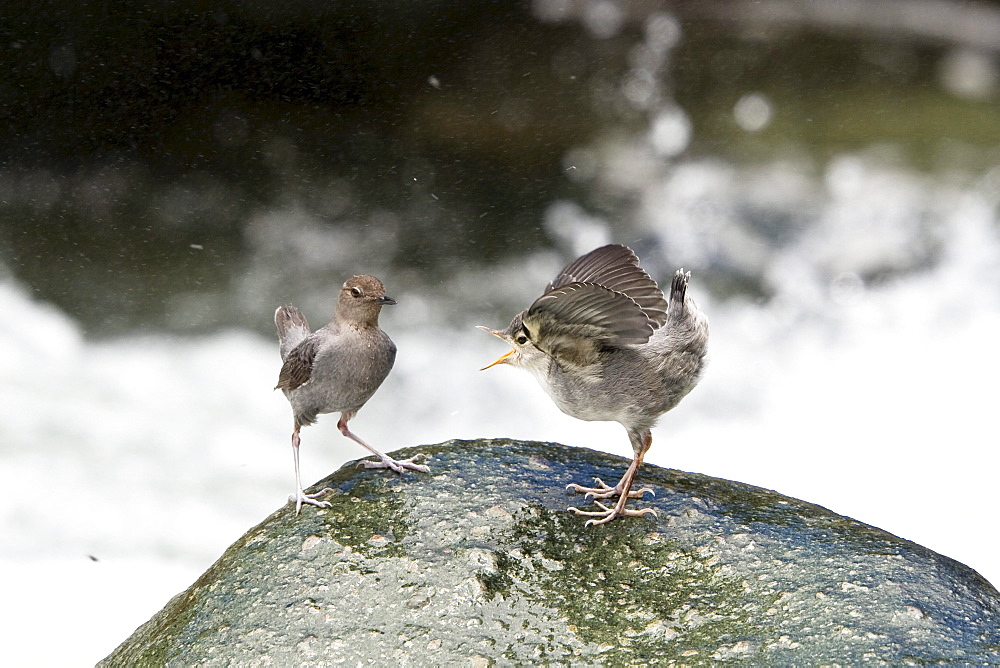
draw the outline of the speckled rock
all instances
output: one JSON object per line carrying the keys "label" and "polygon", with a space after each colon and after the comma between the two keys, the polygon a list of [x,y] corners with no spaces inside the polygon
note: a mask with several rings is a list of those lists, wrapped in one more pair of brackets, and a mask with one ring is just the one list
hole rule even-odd
{"label": "speckled rock", "polygon": [[606,454],[551,444],[484,439],[403,450],[393,456],[431,455],[432,474],[392,475],[348,465],[318,484],[334,488],[329,509],[304,508],[299,517],[286,505],[240,539],[191,587],[171,601],[100,664],[104,666],[171,665],[500,665],[541,663],[703,665],[722,663],[766,665],[978,663],[1000,665],[1000,593],[973,570],[923,547],[819,507],[757,487],[646,465],[638,477],[657,494],[643,503],[657,510],[657,517],[629,518],[590,528],[564,508],[584,501],[563,491],[566,483],[616,479],[629,462]]}

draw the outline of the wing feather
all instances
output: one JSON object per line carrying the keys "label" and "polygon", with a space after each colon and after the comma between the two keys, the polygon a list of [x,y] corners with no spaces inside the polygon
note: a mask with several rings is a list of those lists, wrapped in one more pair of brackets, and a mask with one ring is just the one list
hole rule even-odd
{"label": "wing feather", "polygon": [[279,373],[278,382],[274,389],[293,390],[303,385],[309,381],[318,346],[316,340],[311,337],[303,341],[289,352]]}
{"label": "wing feather", "polygon": [[662,292],[653,280],[639,265],[639,260],[632,250],[623,245],[608,245],[596,249],[584,255],[567,265],[547,287],[546,294],[573,283],[585,283],[601,286],[625,295],[638,305],[654,328],[662,326],[667,320],[667,304]]}
{"label": "wing feather", "polygon": [[523,323],[536,347],[561,361],[581,365],[593,363],[598,352],[604,347],[646,343],[655,329],[640,306],[626,294],[596,284],[573,282],[551,290],[534,302],[524,314]]}

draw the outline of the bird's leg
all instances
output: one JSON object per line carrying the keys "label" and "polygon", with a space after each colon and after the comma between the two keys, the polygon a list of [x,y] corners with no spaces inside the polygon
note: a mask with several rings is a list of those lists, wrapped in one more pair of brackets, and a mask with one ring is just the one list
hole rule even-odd
{"label": "bird's leg", "polygon": [[596,487],[585,487],[575,483],[568,484],[565,489],[585,494],[585,498],[606,499],[617,496],[632,498],[642,498],[645,493],[656,494],[651,488],[645,487],[638,490],[631,490],[632,482],[645,455],[651,444],[651,433],[647,430],[628,430],[634,453],[634,458],[629,468],[615,486],[609,486],[599,478],[595,478]]}
{"label": "bird's leg", "polygon": [[639,490],[631,493],[631,486],[641,461],[641,456],[637,456],[617,485],[609,490],[621,489],[619,497],[613,507],[609,507],[598,501],[594,503],[601,509],[597,511],[584,511],[572,506],[567,509],[577,514],[590,517],[585,526],[604,524],[618,517],[627,516],[643,516],[650,513],[655,515],[655,511],[650,508],[635,510],[624,508],[629,498],[637,498],[642,492],[652,490]]}
{"label": "bird's leg", "polygon": [[300,429],[300,425],[296,424],[292,436],[292,444],[294,461],[296,488],[296,494],[289,496],[289,501],[294,501],[296,505],[296,514],[299,514],[301,507],[304,503],[320,507],[330,507],[331,503],[327,501],[318,501],[317,497],[333,490],[329,488],[325,488],[314,494],[306,494],[303,489],[301,482],[300,473],[299,452],[300,438],[299,433]]}
{"label": "bird's leg", "polygon": [[342,414],[338,427],[342,434],[367,449],[379,458],[379,462],[362,461],[363,468],[388,468],[401,474],[407,469],[426,473],[430,472],[430,467],[415,462],[426,455],[419,454],[404,460],[395,460],[382,453],[371,446],[350,431],[347,425],[347,419]]}
{"label": "bird's leg", "polygon": [[624,508],[629,498],[640,498],[646,491],[653,492],[647,487],[636,491],[631,490],[634,479],[647,451],[651,444],[652,438],[649,431],[634,433],[630,429],[630,435],[635,453],[632,463],[616,486],[610,488],[598,479],[599,488],[585,488],[578,485],[571,485],[567,488],[585,492],[586,497],[608,498],[617,494],[619,498],[613,507],[609,507],[599,502],[595,502],[600,511],[584,511],[574,507],[567,508],[576,514],[590,517],[585,526],[604,524],[618,517],[627,516],[643,516],[651,513],[656,514],[652,508],[633,510]]}

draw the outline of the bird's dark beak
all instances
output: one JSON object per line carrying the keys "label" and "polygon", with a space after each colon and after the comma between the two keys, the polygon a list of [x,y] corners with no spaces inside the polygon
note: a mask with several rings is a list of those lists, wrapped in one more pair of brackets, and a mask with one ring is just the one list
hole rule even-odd
{"label": "bird's dark beak", "polygon": [[396,305],[398,301],[386,295],[382,295],[384,296],[379,297],[377,301],[381,305]]}
{"label": "bird's dark beak", "polygon": [[[485,370],[499,364],[510,363],[509,358],[516,352],[513,348],[490,364],[482,368],[481,370]],[[507,342],[507,339],[503,336],[501,332],[489,328],[484,326],[477,326],[478,329],[485,331]]]}

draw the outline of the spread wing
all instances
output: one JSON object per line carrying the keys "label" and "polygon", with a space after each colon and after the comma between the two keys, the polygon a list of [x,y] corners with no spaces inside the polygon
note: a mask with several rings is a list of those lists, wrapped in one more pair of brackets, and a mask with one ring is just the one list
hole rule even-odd
{"label": "spread wing", "polygon": [[289,352],[279,373],[278,382],[274,389],[293,390],[303,385],[309,381],[317,350],[317,344],[314,338],[307,338]]}
{"label": "spread wing", "polygon": [[662,292],[651,277],[639,266],[638,258],[631,249],[621,245],[608,245],[596,249],[580,257],[567,265],[547,287],[545,294],[572,283],[586,283],[602,286],[625,295],[638,305],[650,322],[653,328],[657,328],[665,324],[667,319],[667,304]]}
{"label": "spread wing", "polygon": [[643,309],[629,296],[606,287],[589,283],[572,282],[550,290],[532,304],[523,316],[523,324],[535,346],[560,361],[578,365],[592,364],[596,360],[597,353],[604,347],[644,343],[648,341],[654,329]]}

